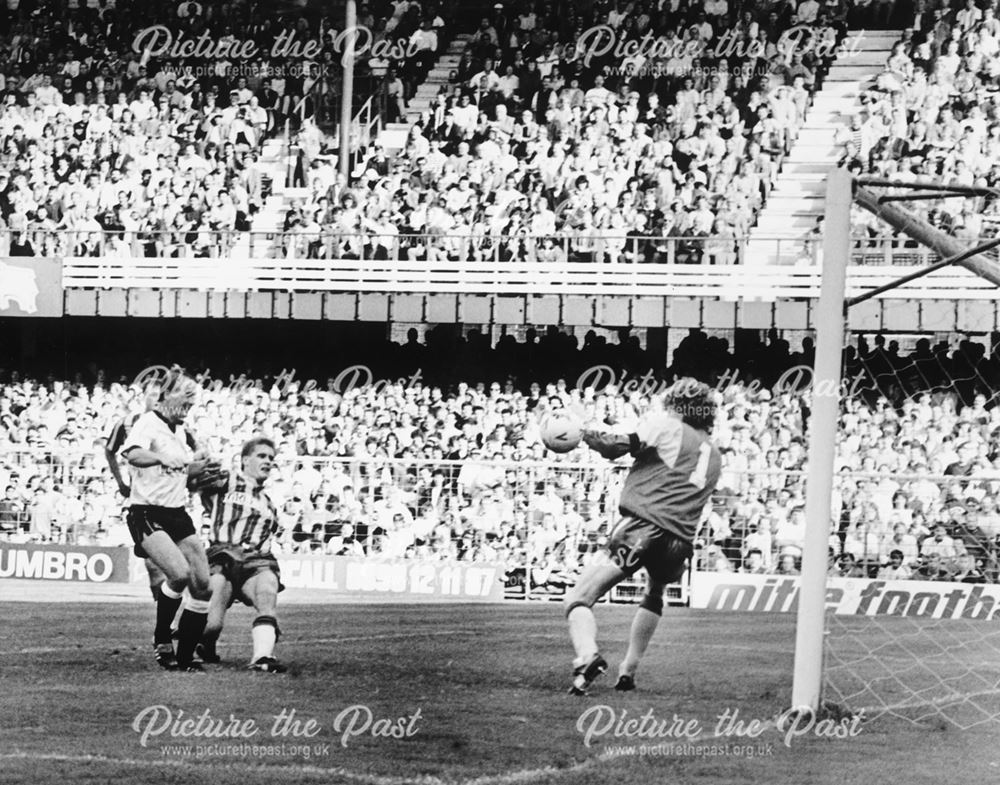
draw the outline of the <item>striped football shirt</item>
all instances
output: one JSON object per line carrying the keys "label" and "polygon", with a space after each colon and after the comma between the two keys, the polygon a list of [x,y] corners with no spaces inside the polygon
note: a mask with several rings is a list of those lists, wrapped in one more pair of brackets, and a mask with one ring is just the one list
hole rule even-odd
{"label": "striped football shirt", "polygon": [[270,540],[278,527],[278,516],[276,507],[262,487],[242,475],[236,475],[226,492],[215,496],[212,501],[209,513],[212,542],[239,545],[246,549],[265,553],[270,551]]}

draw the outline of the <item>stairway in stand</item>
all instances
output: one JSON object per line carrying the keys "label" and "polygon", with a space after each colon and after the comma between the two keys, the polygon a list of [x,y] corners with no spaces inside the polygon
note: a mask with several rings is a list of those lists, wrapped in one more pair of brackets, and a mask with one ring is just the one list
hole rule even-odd
{"label": "stairway in stand", "polygon": [[746,265],[759,265],[812,263],[805,241],[823,214],[827,173],[835,167],[841,152],[834,140],[838,131],[850,127],[851,120],[860,108],[859,99],[862,92],[871,88],[875,79],[883,70],[893,45],[903,36],[901,30],[879,31],[859,30],[848,33],[852,40],[832,66],[819,92],[815,94],[804,124],[785,162],[755,227],[751,230],[745,257]]}
{"label": "stairway in stand", "polygon": [[412,124],[418,120],[423,112],[429,109],[433,100],[438,94],[443,86],[448,84],[450,73],[457,69],[462,53],[472,38],[470,34],[459,34],[454,37],[445,53],[440,55],[435,65],[429,72],[426,81],[416,89],[415,94],[407,104],[405,122],[386,123],[377,141],[385,150],[387,155],[393,155],[405,147],[407,137]]}
{"label": "stairway in stand", "polygon": [[[275,234],[281,231],[291,201],[306,197],[309,189],[286,186],[288,167],[295,163],[288,158],[288,141],[283,136],[265,141],[258,163],[264,177],[272,183],[271,191],[260,211],[253,217],[254,247],[250,248],[250,237],[238,235],[231,255],[266,256],[278,252],[279,248],[259,234]],[[430,105],[443,85],[447,85],[450,72],[456,69],[463,51],[471,38],[469,34],[455,36],[445,53],[441,55],[407,106],[407,122],[385,124],[377,140],[391,157],[404,147],[410,127]]]}

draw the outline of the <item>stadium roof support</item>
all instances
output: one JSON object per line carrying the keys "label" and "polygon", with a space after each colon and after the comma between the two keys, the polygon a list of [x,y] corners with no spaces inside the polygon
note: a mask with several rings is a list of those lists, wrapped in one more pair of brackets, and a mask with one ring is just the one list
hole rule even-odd
{"label": "stadium roof support", "polygon": [[[856,203],[897,230],[930,248],[952,263],[960,264],[995,285],[1000,286],[1000,264],[980,253],[993,247],[989,244],[971,249],[952,236],[932,226],[895,202],[904,201],[906,197],[894,196],[892,202],[887,201],[865,186],[889,187],[952,193],[957,196],[996,195],[995,191],[989,189],[916,183],[904,183],[860,178],[855,181],[854,199]],[[926,198],[916,193],[910,198]]]}

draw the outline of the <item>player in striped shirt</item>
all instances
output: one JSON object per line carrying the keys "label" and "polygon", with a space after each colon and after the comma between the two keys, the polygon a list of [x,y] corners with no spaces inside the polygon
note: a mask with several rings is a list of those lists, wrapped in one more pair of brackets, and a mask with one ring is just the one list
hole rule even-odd
{"label": "player in striped shirt", "polygon": [[664,587],[680,580],[693,550],[692,544],[704,509],[717,484],[721,468],[721,454],[709,439],[716,412],[713,390],[693,379],[681,379],[671,386],[664,397],[664,411],[649,412],[639,420],[633,432],[625,434],[585,429],[582,440],[604,457],[613,460],[630,453],[634,460],[623,487],[619,508],[622,517],[609,536],[606,548],[589,566],[565,598],[569,630],[576,656],[570,694],[584,695],[590,684],[608,668],[598,651],[596,622],[592,609],[597,600],[623,580],[645,567],[648,586],[632,623],[628,652],[620,667],[616,689],[624,692],[635,688],[634,675],[662,614]]}
{"label": "player in striped shirt", "polygon": [[265,437],[256,437],[246,442],[241,451],[241,471],[220,494],[203,496],[210,521],[211,531],[208,552],[211,575],[212,598],[207,623],[198,652],[203,662],[219,663],[216,645],[222,629],[226,610],[237,600],[254,608],[256,614],[251,629],[253,650],[249,668],[278,674],[287,670],[273,655],[279,632],[276,616],[277,595],[282,589],[279,566],[270,549],[270,542],[278,527],[278,510],[265,491],[264,484],[274,464],[276,449],[273,441]]}

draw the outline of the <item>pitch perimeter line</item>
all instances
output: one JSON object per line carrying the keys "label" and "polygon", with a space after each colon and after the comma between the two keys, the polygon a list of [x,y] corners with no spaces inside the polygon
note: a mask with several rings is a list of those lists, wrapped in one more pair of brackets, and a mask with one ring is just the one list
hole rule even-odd
{"label": "pitch perimeter line", "polygon": [[338,643],[383,640],[460,635],[466,635],[478,633],[477,629],[468,628],[456,630],[431,630],[424,632],[398,633],[391,633],[363,636],[294,640],[289,640],[284,643],[285,646],[292,647],[296,645],[311,645],[325,643]]}
{"label": "pitch perimeter line", "polygon": [[218,768],[265,774],[285,773],[297,776],[320,777],[328,781],[334,776],[365,785],[526,785],[541,778],[576,774],[615,757],[606,752],[566,768],[547,767],[515,771],[497,775],[489,775],[461,781],[447,780],[427,775],[406,778],[358,773],[335,767],[326,768],[310,764],[295,765],[281,764],[270,765],[246,763],[238,760],[224,763],[203,763],[186,760],[116,758],[100,755],[66,755],[62,754],[17,752],[13,753],[0,753],[0,760],[48,761],[66,763],[104,763],[130,767],[182,768],[186,770],[201,768],[210,771]]}
{"label": "pitch perimeter line", "polygon": [[[463,629],[461,630],[429,630],[425,632],[393,633],[374,635],[316,639],[292,640],[285,641],[284,646],[311,645],[325,643],[339,643],[429,637],[434,637],[472,634],[478,631],[473,629]],[[77,645],[64,647],[31,647],[18,650],[0,651],[0,656],[7,656],[82,651],[85,647]],[[131,641],[127,643],[119,642],[107,642],[103,645],[114,647],[130,647],[135,644]]]}
{"label": "pitch perimeter line", "polygon": [[[480,630],[473,628],[453,630],[429,630],[425,632],[393,633],[363,636],[293,640],[285,640],[282,645],[287,647],[371,641],[476,634]],[[12,656],[66,652],[82,650],[83,646],[68,646],[66,647],[30,647],[18,650],[0,651],[0,656]],[[773,649],[749,646],[722,644],[708,643],[698,644],[702,647],[769,654],[792,654],[787,648]],[[525,638],[555,640],[564,640],[565,636],[554,633],[535,633],[521,636]],[[663,648],[672,648],[679,644],[675,641],[659,641],[655,640],[650,642],[650,647]],[[132,647],[134,642],[118,642],[118,647]]]}

